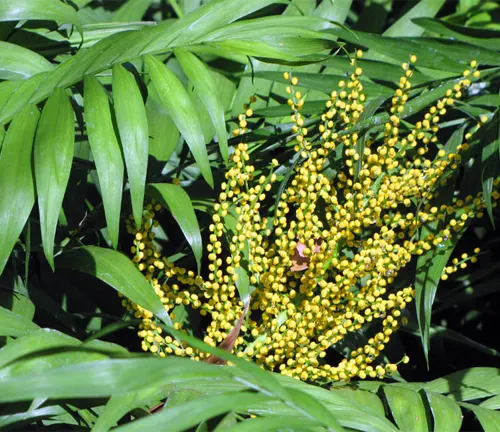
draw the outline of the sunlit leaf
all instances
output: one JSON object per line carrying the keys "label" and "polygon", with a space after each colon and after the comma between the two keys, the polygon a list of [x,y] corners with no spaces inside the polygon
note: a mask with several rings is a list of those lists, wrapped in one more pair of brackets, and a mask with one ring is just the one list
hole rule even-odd
{"label": "sunlit leaf", "polygon": [[200,271],[202,254],[202,242],[199,225],[189,196],[180,185],[168,184],[158,184],[149,184],[147,189],[150,196],[155,198],[164,204],[168,208],[179,225],[192,249],[198,266],[198,272]]}
{"label": "sunlit leaf", "polygon": [[37,20],[52,20],[56,21],[60,24],[67,23],[78,25],[78,20],[76,10],[70,6],[58,0],[17,0],[14,2],[0,2],[0,21],[9,21],[28,20],[32,19]]}
{"label": "sunlit leaf", "polygon": [[228,161],[228,152],[227,133],[225,125],[224,110],[216,88],[209,71],[206,67],[203,62],[198,59],[195,55],[186,50],[178,49],[173,51],[185,74],[186,74],[209,114],[215,129],[219,143],[220,150],[223,157],[226,162]]}
{"label": "sunlit leaf", "polygon": [[96,277],[109,285],[131,301],[150,311],[164,322],[167,326],[172,326],[173,324],[160,299],[156,294],[152,285],[144,277],[128,257],[118,252],[108,249],[92,246],[89,246],[71,250],[63,254],[58,261],[58,265],[86,273]]}
{"label": "sunlit leaf", "polygon": [[146,56],[145,61],[152,80],[161,102],[167,109],[177,127],[186,141],[200,169],[203,176],[209,185],[213,187],[213,179],[210,165],[202,131],[195,109],[184,87],[177,77],[163,63],[151,56]]}
{"label": "sunlit leaf", "polygon": [[74,150],[74,116],[71,104],[64,90],[56,89],[55,93],[47,101],[42,112],[35,138],[34,153],[34,160],[35,176],[43,247],[45,255],[50,265],[54,268],[53,256],[54,252],[54,240],[57,224],[70,174]]}
{"label": "sunlit leaf", "polygon": [[10,125],[5,138],[0,157],[0,196],[4,197],[0,201],[0,225],[3,231],[0,237],[0,275],[3,271],[9,256],[32,210],[35,200],[35,192],[32,168],[32,152],[34,135],[39,117],[38,109],[32,105],[27,105],[16,117]]}
{"label": "sunlit leaf", "polygon": [[2,41],[0,44],[0,63],[2,66],[0,70],[0,79],[11,80],[28,78],[39,73],[50,71],[54,67],[45,58],[30,50],[14,44]]}
{"label": "sunlit leaf", "polygon": [[427,413],[420,394],[409,389],[392,386],[384,386],[384,392],[391,412],[400,430],[411,432],[428,432],[430,424],[430,418],[427,417]]}
{"label": "sunlit leaf", "polygon": [[120,64],[113,67],[113,88],[114,108],[125,160],[130,187],[133,213],[137,228],[141,225],[148,158],[148,123],[146,111],[140,91],[133,76]]}
{"label": "sunlit leaf", "polygon": [[434,426],[434,430],[445,432],[459,432],[462,422],[462,413],[459,407],[456,403],[445,396],[430,392],[426,392],[427,400],[428,400],[433,417]]}
{"label": "sunlit leaf", "polygon": [[100,183],[106,218],[112,244],[116,248],[118,243],[119,227],[123,182],[123,175],[124,169],[121,150],[116,137],[111,116],[107,95],[99,82],[93,77],[85,77],[84,88],[84,108],[87,132]]}

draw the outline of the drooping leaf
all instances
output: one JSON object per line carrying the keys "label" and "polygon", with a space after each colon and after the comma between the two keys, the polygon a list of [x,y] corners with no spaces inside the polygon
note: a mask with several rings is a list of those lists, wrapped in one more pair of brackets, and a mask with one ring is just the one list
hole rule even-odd
{"label": "drooping leaf", "polygon": [[495,396],[494,396],[481,402],[480,406],[484,408],[497,410],[500,409],[500,394]]}
{"label": "drooping leaf", "polygon": [[455,400],[464,401],[472,400],[500,394],[500,369],[496,368],[476,367],[455,372],[445,376],[426,383],[418,384],[423,388],[430,391],[443,394],[447,394]]}
{"label": "drooping leaf", "polygon": [[49,71],[53,69],[53,65],[43,57],[33,51],[12,43],[0,41],[0,64],[2,65],[0,71],[0,79],[5,80],[25,79],[37,74],[40,73]]}
{"label": "drooping leaf", "polygon": [[145,13],[150,6],[153,0],[129,0],[122,5],[113,15],[113,22],[122,22],[141,21]]}
{"label": "drooping leaf", "polygon": [[14,2],[0,2],[0,21],[38,20],[54,20],[60,24],[69,23],[78,26],[79,24],[76,10],[70,6],[58,0],[17,0]]}
{"label": "drooping leaf", "polygon": [[36,133],[34,149],[34,159],[35,177],[40,217],[40,225],[45,256],[53,269],[54,240],[57,224],[70,174],[74,150],[74,116],[71,104],[64,90],[58,88],[47,101],[43,110]]}
{"label": "drooping leaf", "polygon": [[159,428],[163,425],[168,424],[169,428],[172,432],[187,430],[203,421],[222,414],[229,411],[246,411],[253,406],[269,400],[269,396],[257,393],[241,392],[232,392],[219,395],[212,395],[194,399],[182,404],[177,405],[170,408],[163,409],[160,413],[147,417],[117,428],[117,432],[129,432],[145,430],[154,430]]}
{"label": "drooping leaf", "polygon": [[150,140],[149,143],[149,154],[159,161],[167,162],[174,151],[178,142],[180,134],[167,110],[162,106],[160,102],[154,86],[150,83],[148,87],[148,98],[146,103],[146,107]]}
{"label": "drooping leaf", "polygon": [[158,386],[166,386],[174,382],[183,383],[190,387],[202,386],[203,380],[212,381],[214,377],[221,378],[230,377],[229,373],[221,368],[201,362],[193,362],[189,359],[174,357],[165,359],[151,358],[112,359],[73,365],[68,365],[19,377],[14,377],[3,380],[0,402],[30,400],[41,397],[58,398],[77,398],[108,397],[114,395],[123,395],[149,387]]}
{"label": "drooping leaf", "polygon": [[228,158],[228,152],[227,133],[225,125],[224,110],[216,88],[209,71],[201,60],[200,60],[193,54],[188,51],[180,49],[175,49],[174,53],[184,72],[186,74],[209,114],[216,131],[217,136],[221,153],[227,164]]}
{"label": "drooping leaf", "polygon": [[16,339],[0,350],[0,368],[3,372],[6,366],[18,363],[23,359],[36,358],[35,354],[46,353],[63,349],[68,349],[80,347],[98,351],[110,356],[118,356],[122,357],[128,355],[128,351],[124,348],[120,346],[109,342],[95,341],[84,343],[59,331],[45,328],[41,329],[33,323],[33,329],[27,334]]}
{"label": "drooping leaf", "polygon": [[[28,87],[21,89],[18,84],[9,82],[0,84],[0,95],[6,88],[11,94],[15,93],[15,97],[7,98],[0,97],[0,124],[5,124],[28,102],[40,102],[51,94],[56,86],[61,87],[67,87],[82,80],[85,75],[92,75],[110,68],[111,66],[129,61],[146,54],[164,52],[166,47],[173,48],[187,45],[209,32],[224,26],[273,3],[273,0],[255,0],[251,2],[243,0],[225,0],[223,1],[213,1],[202,6],[173,24],[169,21],[148,28],[116,33],[100,41],[86,50],[82,50],[77,54],[64,61],[49,74],[35,76],[29,79]],[[276,26],[281,25],[277,21]]]}
{"label": "drooping leaf", "polygon": [[38,329],[39,327],[34,323],[30,320],[7,309],[0,306],[0,336],[4,336],[17,337],[22,336],[30,332]]}
{"label": "drooping leaf", "polygon": [[461,41],[496,51],[500,51],[500,32],[495,30],[470,28],[449,23],[445,21],[434,18],[418,18],[413,20],[415,24],[422,27],[427,30]]}
{"label": "drooping leaf", "polygon": [[[358,44],[399,62],[408,62],[410,55],[415,54],[417,57],[417,66],[424,66],[428,68],[436,69],[458,73],[463,72],[464,66],[455,59],[451,58],[440,52],[436,52],[435,49],[426,46],[415,41],[399,38],[392,38],[369,33],[358,32],[349,30],[334,28],[329,31],[347,41],[356,44]],[[370,58],[375,60],[379,57],[371,55]]]}
{"label": "drooping leaf", "polygon": [[118,243],[120,212],[121,206],[124,168],[121,151],[114,130],[107,95],[99,82],[93,77],[87,76],[84,82],[84,111],[89,142],[99,178],[106,219],[112,244],[115,249]]}
{"label": "drooping leaf", "polygon": [[133,213],[137,228],[141,225],[148,158],[148,123],[146,111],[140,91],[133,76],[120,65],[114,65],[113,70],[113,89],[114,107],[125,160],[130,187]]}
{"label": "drooping leaf", "polygon": [[198,271],[200,271],[202,254],[203,253],[202,242],[199,225],[189,196],[182,187],[172,184],[163,184],[158,183],[154,184],[149,184],[147,188],[148,195],[155,198],[167,206],[183,232],[185,237],[192,249],[197,263]]}
{"label": "drooping leaf", "polygon": [[498,166],[500,147],[500,125],[498,121],[499,116],[498,114],[483,127],[481,137],[484,143],[481,156],[481,180],[482,184],[483,198],[486,204],[486,209],[493,227],[495,227],[495,219],[493,213],[492,195],[494,179],[498,173],[497,165]]}
{"label": "drooping leaf", "polygon": [[129,394],[112,396],[99,416],[92,429],[92,432],[106,432],[112,427],[116,426],[116,423],[126,414],[136,408],[146,405],[151,405],[152,403],[160,401],[164,395],[164,393],[161,389],[154,387],[137,391]]}
{"label": "drooping leaf", "polygon": [[384,391],[389,407],[398,427],[403,431],[414,432],[426,432],[429,430],[430,420],[427,416],[427,413],[420,394],[412,390],[400,387],[392,386],[384,386]]}
{"label": "drooping leaf", "polygon": [[0,206],[0,226],[3,232],[0,238],[0,275],[2,273],[16,241],[21,233],[34,205],[35,199],[34,183],[31,160],[34,135],[39,116],[38,109],[32,105],[28,105],[21,111],[11,123],[6,135],[0,156]]}
{"label": "drooping leaf", "polygon": [[184,87],[177,77],[163,63],[151,56],[146,56],[145,61],[152,80],[161,102],[167,109],[177,127],[186,141],[200,169],[203,176],[209,185],[213,187],[213,179],[211,169],[200,123],[194,107]]}
{"label": "drooping leaf", "polygon": [[227,430],[233,432],[250,432],[258,430],[260,431],[277,432],[284,430],[299,430],[304,432],[317,430],[322,425],[318,422],[313,420],[286,414],[284,415],[274,415],[251,418],[236,424]]}
{"label": "drooping leaf", "polygon": [[112,250],[93,246],[89,246],[81,248],[75,249],[68,252],[64,253],[58,261],[59,265],[92,275],[105,282],[124,296],[144,308],[150,311],[160,319],[168,326],[173,326],[169,315],[166,311],[160,299],[156,294],[152,286],[134,265],[131,260],[121,253]]}
{"label": "drooping leaf", "polygon": [[430,392],[426,392],[427,399],[429,403],[433,418],[434,426],[434,430],[445,432],[459,432],[462,422],[462,414],[458,405],[453,401],[442,395]]}
{"label": "drooping leaf", "polygon": [[[460,233],[445,239],[434,249],[429,250],[418,257],[417,264],[417,269],[415,279],[415,293],[416,311],[424,354],[428,364],[428,359],[430,344],[430,333],[432,309],[438,286],[445,267],[460,237]],[[448,204],[447,201],[451,201],[454,190],[455,178],[448,180],[447,185],[443,187],[440,192],[438,200],[435,204]],[[453,152],[461,141],[464,133],[463,127],[455,131],[446,144],[448,151]],[[435,221],[422,227],[421,232],[421,238],[424,239],[431,233],[436,231],[439,227],[439,221]]]}
{"label": "drooping leaf", "polygon": [[474,405],[470,404],[461,404],[466,408],[474,412],[482,427],[484,431],[489,432],[500,432],[500,413],[497,411],[488,409]]}
{"label": "drooping leaf", "polygon": [[324,405],[315,398],[309,394],[300,389],[286,387],[281,385],[277,377],[263,370],[255,364],[242,359],[228,353],[223,350],[208,345],[194,337],[173,329],[168,329],[170,333],[189,344],[192,347],[211,354],[216,357],[223,360],[232,362],[238,370],[248,376],[252,383],[251,385],[267,392],[282,401],[286,401],[287,405],[302,414],[312,419],[316,420],[321,424],[334,430],[343,430],[334,415],[326,409]]}
{"label": "drooping leaf", "polygon": [[413,7],[393,24],[383,33],[384,36],[395,37],[410,37],[421,36],[424,32],[422,28],[412,22],[415,19],[422,17],[434,17],[445,3],[445,0],[422,0]]}

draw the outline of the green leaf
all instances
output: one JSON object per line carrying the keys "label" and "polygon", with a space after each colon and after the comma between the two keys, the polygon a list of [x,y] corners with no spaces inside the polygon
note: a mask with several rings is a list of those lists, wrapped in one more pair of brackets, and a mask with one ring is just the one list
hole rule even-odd
{"label": "green leaf", "polygon": [[493,30],[471,28],[457,25],[433,18],[419,18],[412,20],[415,24],[424,28],[429,31],[437,33],[443,36],[475,45],[496,51],[500,51],[500,32]]}
{"label": "green leaf", "polygon": [[464,401],[482,398],[495,395],[500,393],[500,369],[496,368],[477,367],[456,372],[426,383],[419,384],[422,388],[436,393],[447,394],[455,400]]}
{"label": "green leaf", "polygon": [[[346,79],[341,75],[337,75],[317,73],[306,73],[298,72],[293,75],[299,79],[299,87],[320,91],[329,95],[335,88],[338,88],[338,82]],[[374,97],[382,95],[389,96],[393,94],[393,90],[389,87],[367,81],[362,81],[364,90],[369,97]],[[261,78],[271,80],[280,83],[284,83],[283,72],[276,72],[266,71],[264,72],[256,72],[252,75],[256,78]],[[290,109],[285,107],[288,111],[290,114]],[[246,74],[242,76],[251,76]],[[308,105],[305,102],[305,107]]]}
{"label": "green leaf", "polygon": [[124,67],[116,64],[113,68],[113,90],[114,106],[118,128],[122,145],[130,186],[132,206],[134,218],[137,227],[141,226],[148,159],[148,146],[149,142],[147,114],[140,91],[132,74],[126,71]]}
{"label": "green leaf", "polygon": [[[479,46],[461,42],[454,40],[434,38],[424,38],[413,38],[408,40],[418,43],[423,44],[427,47],[432,49],[456,60],[464,65],[464,70],[466,65],[469,65],[471,60],[477,60],[480,65],[491,65],[495,66],[500,65],[500,54],[494,51]],[[498,95],[483,95],[486,97],[498,97]],[[415,82],[415,73],[410,81]]]}
{"label": "green leaf", "polygon": [[116,428],[116,432],[128,432],[160,429],[165,425],[169,425],[168,430],[172,432],[183,431],[191,428],[197,425],[201,422],[225,413],[231,411],[245,412],[253,406],[269,400],[270,396],[256,393],[244,392],[233,392],[217,395],[211,395],[190,400],[183,404],[173,406],[172,408],[167,407],[157,414],[143,418],[123,426]]}
{"label": "green leaf", "polygon": [[427,413],[420,394],[412,390],[405,388],[393,386],[384,386],[384,392],[391,412],[400,430],[407,432],[429,432],[430,419],[428,418]]}
{"label": "green leaf", "polygon": [[327,34],[317,33],[319,31],[335,27],[329,21],[320,17],[306,16],[285,16],[279,15],[275,16],[262,17],[257,19],[239,21],[206,34],[196,41],[199,42],[219,42],[232,39],[259,40],[264,41],[278,35],[289,37],[299,37],[297,36],[311,37],[328,38]]}
{"label": "green leaf", "polygon": [[[272,395],[285,403],[299,413],[310,419],[316,420],[324,426],[338,430],[343,430],[335,418],[325,407],[325,406],[314,397],[300,389],[290,388],[280,385],[279,378],[268,372],[263,370],[257,365],[244,359],[235,356],[223,350],[210,346],[194,337],[170,328],[169,332],[194,348],[211,354],[224,360],[232,362],[237,370],[242,372],[250,380],[249,385],[252,388],[257,388],[261,391]],[[248,382],[245,378],[244,382]]]}
{"label": "green leaf", "polygon": [[130,394],[113,396],[111,398],[107,403],[104,409],[98,418],[92,429],[92,432],[106,432],[112,427],[116,426],[116,423],[126,414],[136,408],[146,405],[150,405],[155,402],[160,401],[164,396],[164,391],[156,387],[151,387]]}
{"label": "green leaf", "polygon": [[40,224],[44,253],[50,265],[54,270],[54,241],[58,220],[62,205],[63,199],[70,175],[74,149],[74,116],[71,104],[63,89],[56,89],[54,93],[47,101],[42,112],[36,134],[34,148],[34,159],[35,177],[40,217]]}
{"label": "green leaf", "polygon": [[188,195],[181,186],[170,184],[149,184],[147,188],[148,195],[157,199],[167,206],[180,227],[192,249],[197,263],[198,273],[200,270],[203,251],[200,229],[192,203]]}
{"label": "green leaf", "polygon": [[109,233],[113,247],[117,247],[118,241],[124,170],[121,151],[114,130],[107,96],[101,85],[94,77],[88,76],[84,82],[84,111],[89,142],[97,170]]}
{"label": "green leaf", "polygon": [[0,70],[0,79],[5,80],[25,79],[37,74],[40,73],[49,71],[53,69],[53,65],[40,55],[21,46],[6,42],[0,41],[0,63],[2,66]]}
{"label": "green leaf", "polygon": [[[435,248],[430,250],[418,257],[416,274],[415,279],[415,293],[416,311],[423,349],[427,364],[430,344],[430,332],[432,308],[439,283],[445,267],[461,235],[462,234],[458,233],[445,240]],[[438,200],[434,205],[443,204],[448,204],[447,201],[451,200],[454,190],[455,178],[448,179],[448,183],[440,192]],[[449,152],[454,152],[458,144],[462,142],[464,130],[462,128],[456,130],[449,139],[446,145]],[[424,239],[439,228],[439,221],[422,226],[420,237]]]}
{"label": "green leaf", "polygon": [[14,2],[0,2],[0,21],[38,20],[53,20],[60,24],[69,23],[78,26],[79,24],[76,10],[72,7],[58,0],[17,0]]}
{"label": "green leaf", "polygon": [[226,163],[228,162],[228,150],[227,133],[225,125],[224,111],[222,103],[218,95],[218,91],[216,87],[209,71],[202,61],[201,61],[193,54],[185,50],[179,49],[175,49],[174,53],[184,72],[186,74],[209,114],[217,135],[221,154]]}
{"label": "green leaf", "polygon": [[236,284],[240,298],[245,305],[248,302],[250,297],[250,282],[249,277],[247,271],[242,267],[240,266],[236,268],[235,273],[238,277]]}
{"label": "green leaf", "polygon": [[[118,33],[103,39],[86,50],[81,50],[75,55],[64,61],[49,74],[37,75],[29,79],[29,83],[26,88],[15,82],[0,83],[0,124],[4,124],[30,101],[36,103],[42,101],[52,93],[55,87],[67,87],[80,81],[87,75],[91,75],[108,69],[113,65],[129,61],[149,53],[159,53],[172,48],[186,45],[209,32],[224,26],[273,3],[273,0],[254,0],[250,2],[243,0],[226,0],[222,1],[213,1],[197,9],[192,13],[184,17],[173,24],[169,21],[147,28]],[[13,96],[9,98],[2,97],[7,93]]]}
{"label": "green leaf", "polygon": [[[410,55],[415,54],[417,57],[417,67],[422,66],[429,68],[459,73],[463,72],[464,66],[455,59],[449,57],[440,52],[436,52],[435,49],[431,48],[417,42],[418,38],[414,41],[400,38],[393,38],[373,34],[335,28],[328,31],[351,43],[358,45],[364,46],[374,51],[399,62],[408,62]],[[376,56],[371,55],[370,58],[374,60]],[[362,62],[360,64],[362,68]]]}
{"label": "green leaf", "polygon": [[80,348],[97,351],[110,356],[128,356],[128,350],[112,343],[100,341],[94,341],[87,343],[83,343],[77,339],[69,336],[56,330],[45,328],[41,329],[36,326],[27,334],[11,342],[5,347],[0,350],[0,374],[4,375],[5,367],[16,364],[24,360],[35,358],[43,353],[56,352],[62,349]]}
{"label": "green leaf", "polygon": [[[30,332],[39,328],[37,325],[30,320],[26,318],[0,306],[0,336],[4,336],[17,337],[22,336]],[[0,349],[0,356],[2,352]]]}
{"label": "green leaf", "polygon": [[[445,327],[434,325],[430,328],[430,334],[431,338],[443,338],[450,341],[467,346],[471,348],[479,351],[493,356],[500,357],[500,352],[494,349],[479,343],[465,336],[461,333]],[[495,286],[496,290],[498,288]]]}
{"label": "green leaf", "polygon": [[364,411],[368,412],[374,416],[378,416],[381,418],[385,418],[385,412],[383,404],[379,397],[371,392],[359,389],[346,387],[339,387],[341,388],[332,387],[330,393],[336,397],[340,396],[346,401],[345,403],[355,407],[357,405],[363,408]]}
{"label": "green leaf", "polygon": [[492,397],[482,402],[481,402],[480,406],[484,408],[497,410],[500,409],[500,394],[497,395]]}
{"label": "green leaf", "polygon": [[425,392],[428,400],[433,417],[434,423],[434,430],[442,432],[459,432],[462,424],[462,413],[458,405],[450,399],[442,395],[430,392]]}
{"label": "green leaf", "polygon": [[412,20],[422,17],[432,17],[436,15],[444,4],[446,0],[421,0],[386,30],[383,34],[384,36],[393,37],[411,37],[420,36],[423,34],[424,30],[417,25],[413,24]]}
{"label": "green leaf", "polygon": [[253,0],[249,2],[246,0],[220,0],[209,2],[188,15],[185,16],[170,27],[170,31],[162,37],[155,39],[146,52],[151,52],[164,50],[165,46],[176,47],[185,46],[204,36],[210,32],[236,21],[241,18],[251,14],[274,3],[275,0]]}
{"label": "green leaf", "polygon": [[497,121],[500,115],[496,114],[495,119],[491,119],[483,128],[481,138],[484,144],[483,145],[481,157],[481,180],[482,184],[483,198],[486,204],[486,209],[493,227],[495,227],[492,199],[491,194],[493,190],[493,183],[498,172],[497,168],[498,164],[500,147],[500,127]]}
{"label": "green leaf", "polygon": [[2,391],[0,395],[0,402],[10,402],[26,400],[32,400],[36,398],[52,398],[56,399],[73,398],[109,397],[113,395],[125,395],[135,391],[154,386],[158,387],[176,383],[179,387],[183,384],[187,387],[195,388],[204,384],[204,382],[213,383],[215,378],[220,379],[231,376],[226,369],[200,362],[195,362],[186,358],[172,357],[165,359],[148,357],[150,358],[114,359],[63,366],[39,372],[33,372],[24,376],[8,378],[2,381]]}
{"label": "green leaf", "polygon": [[10,414],[0,416],[0,428],[5,428],[10,425],[19,422],[24,422],[28,420],[35,419],[39,420],[43,418],[49,418],[57,416],[66,413],[65,409],[60,406],[47,406],[42,408],[34,409],[30,409],[25,412],[20,413]]}
{"label": "green leaf", "polygon": [[34,134],[39,117],[38,109],[33,105],[27,105],[14,119],[10,125],[5,138],[0,159],[0,197],[4,197],[0,201],[0,225],[2,232],[0,239],[0,275],[2,273],[16,241],[21,233],[34,205],[35,199],[34,183],[31,160]]}
{"label": "green leaf", "polygon": [[233,54],[237,54],[272,60],[280,63],[311,63],[325,60],[328,56],[324,53],[309,57],[307,56],[329,50],[336,44],[326,38],[322,39],[318,38],[292,37],[278,35],[269,38],[265,38],[265,41],[230,39],[210,44]]}
{"label": "green leaf", "polygon": [[308,431],[323,430],[318,428],[322,425],[319,422],[301,417],[290,415],[270,415],[261,417],[247,419],[234,425],[234,426],[224,429],[229,432],[243,432],[264,431],[269,432],[276,431],[276,432],[285,430]]}
{"label": "green leaf", "polygon": [[213,179],[207,151],[203,136],[203,132],[195,109],[186,90],[175,74],[168,69],[163,63],[151,56],[146,56],[145,61],[153,83],[158,94],[161,102],[168,111],[177,127],[186,141],[200,169],[203,176],[209,185],[213,187]]}
{"label": "green leaf", "polygon": [[113,22],[122,22],[141,21],[145,13],[150,6],[153,0],[127,0],[113,15]]}
{"label": "green leaf", "polygon": [[178,142],[180,134],[167,110],[162,106],[160,102],[154,86],[150,83],[148,86],[148,98],[146,103],[146,107],[148,122],[148,126],[150,138],[149,145],[149,153],[159,161],[167,162],[174,151]]}
{"label": "green leaf", "polygon": [[[400,66],[379,61],[376,61],[363,58],[358,62],[363,72],[362,77],[367,77],[374,80],[395,83],[405,74]],[[335,69],[336,74],[341,74],[352,70],[352,64],[351,66],[347,57],[336,56],[328,59],[325,63],[329,66],[328,71]],[[419,71],[415,69],[411,78],[412,84],[418,85],[429,81],[432,79],[426,76]],[[372,96],[369,93],[368,96]]]}
{"label": "green leaf", "polygon": [[173,326],[170,318],[161,301],[155,292],[152,286],[134,265],[131,260],[121,253],[108,249],[92,246],[87,246],[64,253],[58,261],[59,265],[92,275],[105,282],[124,296],[140,306],[150,311],[168,326]]}
{"label": "green leaf", "polygon": [[469,404],[462,404],[463,406],[472,411],[473,411],[479,421],[485,432],[500,432],[500,413],[496,411],[488,409],[483,408],[475,405]]}

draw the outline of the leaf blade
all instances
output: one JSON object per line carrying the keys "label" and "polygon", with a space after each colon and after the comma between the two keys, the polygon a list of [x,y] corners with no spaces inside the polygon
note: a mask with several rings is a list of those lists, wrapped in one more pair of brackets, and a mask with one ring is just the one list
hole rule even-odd
{"label": "leaf blade", "polygon": [[0,79],[10,80],[17,79],[25,79],[42,72],[52,71],[53,67],[52,64],[43,57],[35,52],[15,44],[10,43],[8,42],[0,41],[0,63],[2,67],[0,71]]}
{"label": "leaf blade", "polygon": [[174,53],[183,70],[193,85],[209,114],[215,129],[219,143],[221,153],[225,162],[228,163],[228,148],[227,133],[225,125],[224,110],[221,102],[217,94],[217,90],[207,67],[195,55],[188,51],[181,49],[175,49]]}
{"label": "leaf blade", "polygon": [[144,58],[153,83],[157,91],[161,102],[169,112],[174,122],[186,141],[194,157],[200,168],[202,175],[210,186],[213,187],[213,178],[201,126],[195,109],[184,87],[177,77],[162,62],[149,55]]}
{"label": "leaf blade", "polygon": [[200,270],[203,251],[200,229],[193,206],[189,197],[182,187],[172,184],[157,184],[148,184],[148,194],[158,199],[166,205],[179,225],[193,251],[197,263],[198,273]]}
{"label": "leaf blade", "polygon": [[131,260],[124,255],[116,251],[95,246],[87,246],[64,253],[58,261],[62,267],[74,269],[94,276],[103,281],[138,305],[150,311],[154,314],[168,326],[173,325],[171,320],[161,301],[150,284],[133,264]]}
{"label": "leaf blade", "polygon": [[37,330],[39,327],[34,323],[30,320],[7,309],[0,306],[0,336],[18,337],[27,334],[32,331]]}
{"label": "leaf blade", "polygon": [[63,89],[56,89],[54,93],[48,100],[42,112],[36,134],[34,148],[34,161],[35,175],[43,248],[46,259],[54,270],[54,241],[58,219],[61,209],[63,199],[70,175],[74,149],[74,118],[72,106]]}
{"label": "leaf blade", "polygon": [[0,225],[4,231],[0,239],[0,273],[1,275],[13,248],[32,210],[35,200],[35,191],[31,160],[34,135],[39,116],[38,109],[32,105],[28,105],[14,118],[5,137],[0,160],[0,196],[10,198],[0,200]]}
{"label": "leaf blade", "polygon": [[101,188],[106,218],[113,247],[117,247],[118,239],[124,168],[120,148],[114,130],[107,95],[99,82],[93,77],[87,76],[84,81],[84,111],[89,142],[96,166]]}
{"label": "leaf blade", "polygon": [[114,65],[113,70],[113,89],[114,105],[118,129],[121,140],[130,186],[133,213],[136,226],[140,226],[142,218],[143,205],[148,161],[149,136],[147,115],[140,91],[133,76],[120,65]]}

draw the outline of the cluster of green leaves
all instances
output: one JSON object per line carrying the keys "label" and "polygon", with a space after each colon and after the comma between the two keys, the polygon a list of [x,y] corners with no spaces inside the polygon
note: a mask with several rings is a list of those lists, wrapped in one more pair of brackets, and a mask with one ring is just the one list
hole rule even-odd
{"label": "cluster of green leaves", "polygon": [[[285,187],[294,165],[288,107],[283,105],[283,71],[293,69],[307,98],[304,112],[312,115],[307,121],[314,125],[329,93],[350,68],[345,52],[359,46],[368,51],[363,60],[363,82],[368,98],[366,113],[355,129],[364,134],[376,134],[388,116],[380,108],[390,98],[401,73],[400,65],[412,53],[418,57],[413,89],[404,114],[407,123],[454,85],[471,59],[480,62],[483,77],[443,126],[450,135],[447,146],[457,146],[466,128],[485,114],[491,121],[473,137],[460,184],[461,194],[483,190],[492,222],[491,190],[500,151],[499,123],[500,37],[495,21],[499,8],[494,2],[458,1],[456,10],[447,13],[445,0],[424,0],[417,2],[368,1],[361,5],[349,1],[191,0],[163,2],[158,0],[129,0],[120,5],[105,1],[20,0],[0,3],[0,228],[0,338],[0,427],[39,428],[43,427],[107,429],[122,423],[119,429],[142,430],[169,425],[169,430],[266,430],[459,431],[463,414],[472,413],[486,431],[500,429],[500,369],[472,368],[428,382],[353,383],[326,390],[260,370],[252,364],[205,345],[193,337],[172,331],[172,322],[152,288],[126,256],[112,249],[128,250],[128,239],[123,231],[123,213],[131,213],[139,224],[145,195],[157,199],[170,209],[161,226],[164,252],[194,263],[200,272],[202,261],[202,240],[215,193],[210,187],[218,184],[233,143],[226,128],[252,95],[256,95],[254,131],[247,137],[256,166],[268,166],[272,154],[279,158],[280,189]],[[498,264],[458,280],[451,290],[437,290],[443,268],[458,244],[449,243],[435,256],[422,256],[416,270],[417,310],[409,316],[408,331],[420,335],[426,357],[433,337],[461,344],[496,358],[500,353],[447,327],[432,325],[432,315],[491,294],[496,288]],[[178,358],[160,359],[134,354],[136,321],[122,310],[114,290],[153,312],[177,338],[234,363],[235,367],[220,367]],[[341,148],[328,169],[333,173],[343,163]],[[149,415],[151,408],[166,399],[165,407],[155,415]],[[403,353],[401,340],[387,354]],[[169,183],[175,178],[181,179],[183,187]],[[339,351],[349,352],[349,340]],[[473,235],[482,236],[479,226]]]}

